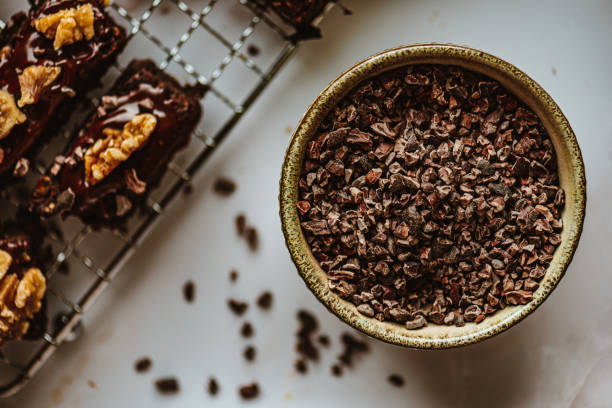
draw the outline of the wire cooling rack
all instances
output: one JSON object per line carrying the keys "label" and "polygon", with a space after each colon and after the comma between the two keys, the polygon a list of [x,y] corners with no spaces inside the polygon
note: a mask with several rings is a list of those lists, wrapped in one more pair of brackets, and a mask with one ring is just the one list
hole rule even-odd
{"label": "wire cooling rack", "polygon": [[[289,40],[290,30],[273,16],[264,14],[247,0],[114,0],[109,9],[115,20],[129,31],[129,43],[117,62],[103,80],[103,87],[89,100],[82,102],[72,122],[66,125],[63,135],[44,148],[32,164],[33,169],[23,185],[0,192],[0,214],[9,214],[26,198],[40,176],[52,162],[54,155],[62,151],[76,126],[98,103],[98,99],[132,58],[152,58],[163,68],[183,82],[198,83],[208,86],[209,91],[203,99],[204,117],[193,136],[189,146],[171,162],[159,188],[152,193],[147,204],[147,211],[131,220],[125,231],[94,231],[73,218],[51,224],[49,238],[55,261],[47,271],[47,314],[52,322],[40,341],[12,342],[0,349],[0,397],[7,397],[21,390],[64,342],[73,340],[79,332],[81,318],[118,273],[129,257],[134,253],[157,219],[203,165],[215,149],[230,133],[236,124],[296,50],[298,45]],[[27,0],[3,0],[0,11],[5,19],[11,12],[28,8]],[[0,19],[0,30],[6,26]],[[331,2],[324,14],[334,6]]]}

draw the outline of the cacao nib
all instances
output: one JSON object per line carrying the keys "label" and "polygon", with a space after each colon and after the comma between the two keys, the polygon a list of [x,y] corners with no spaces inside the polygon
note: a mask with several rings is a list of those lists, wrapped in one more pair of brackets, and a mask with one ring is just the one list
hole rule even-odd
{"label": "cacao nib", "polygon": [[259,394],[260,391],[257,383],[254,383],[246,385],[240,387],[239,389],[239,393],[242,398],[246,400],[252,399],[256,398]]}
{"label": "cacao nib", "polygon": [[178,392],[180,387],[177,379],[173,377],[169,377],[167,378],[162,378],[155,381],[155,385],[159,393],[164,394],[174,394]]}
{"label": "cacao nib", "polygon": [[219,391],[219,386],[217,381],[214,377],[210,377],[208,382],[207,385],[207,389],[208,393],[212,396],[216,395]]}

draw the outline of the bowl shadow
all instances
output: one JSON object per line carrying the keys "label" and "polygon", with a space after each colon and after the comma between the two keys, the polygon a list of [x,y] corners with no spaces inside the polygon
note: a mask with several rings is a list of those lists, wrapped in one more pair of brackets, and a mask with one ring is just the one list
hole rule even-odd
{"label": "bowl shadow", "polygon": [[384,359],[388,359],[390,365],[405,367],[406,382],[412,383],[413,387],[407,387],[407,393],[410,388],[420,388],[419,394],[429,398],[428,407],[512,407],[523,406],[526,397],[534,392],[536,382],[529,379],[533,363],[539,361],[541,356],[541,347],[533,347],[533,336],[537,334],[537,328],[524,324],[508,332],[483,342],[465,347],[453,349],[430,351],[418,350],[408,351],[389,346],[394,352],[385,353]]}

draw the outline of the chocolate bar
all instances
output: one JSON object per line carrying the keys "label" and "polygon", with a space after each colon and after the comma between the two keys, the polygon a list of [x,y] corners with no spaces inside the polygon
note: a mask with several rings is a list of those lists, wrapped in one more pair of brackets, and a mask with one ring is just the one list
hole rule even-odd
{"label": "chocolate bar", "polygon": [[42,246],[45,233],[44,229],[38,221],[24,215],[24,211],[15,221],[7,221],[0,225],[0,345],[8,340],[30,339],[39,338],[44,331],[46,324],[46,318],[44,308],[44,299],[46,291],[46,279],[43,271],[50,259],[49,251],[45,251]]}
{"label": "chocolate bar", "polygon": [[315,18],[322,14],[325,8],[331,1],[329,0],[303,0],[299,1],[293,0],[252,0],[260,7],[271,10],[277,14],[284,22],[294,27],[296,32],[292,37],[293,40],[302,40],[316,38],[321,38],[320,30],[312,25]]}
{"label": "chocolate bar", "polygon": [[15,176],[22,176],[27,173],[28,163],[27,157],[61,126],[72,110],[77,99],[99,84],[99,80],[114,61],[126,42],[126,33],[104,11],[105,0],[48,0],[34,2],[28,14],[18,13],[0,35],[0,175],[5,175],[12,171]]}
{"label": "chocolate bar", "polygon": [[31,208],[45,217],[60,212],[63,216],[74,215],[79,217],[86,223],[95,227],[119,227],[137,208],[142,206],[149,192],[157,186],[174,154],[188,144],[192,132],[200,119],[202,111],[199,101],[203,91],[201,87],[181,86],[177,80],[162,71],[150,60],[134,60],[119,78],[108,95],[102,97],[100,106],[77,134],[67,152],[57,158],[48,175],[41,179],[33,195]]}

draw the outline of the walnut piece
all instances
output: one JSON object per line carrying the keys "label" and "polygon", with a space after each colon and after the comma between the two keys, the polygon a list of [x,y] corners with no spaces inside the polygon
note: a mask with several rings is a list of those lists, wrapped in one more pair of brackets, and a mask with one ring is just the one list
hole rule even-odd
{"label": "walnut piece", "polygon": [[8,56],[8,55],[12,50],[12,48],[10,46],[6,45],[0,49],[0,59],[2,59]]}
{"label": "walnut piece", "polygon": [[48,67],[40,65],[30,65],[18,76],[21,90],[21,97],[18,102],[18,106],[22,107],[27,104],[32,104],[38,101],[43,91],[55,81],[61,72],[61,67]]}
{"label": "walnut piece", "polygon": [[0,90],[0,140],[8,136],[12,128],[16,125],[23,123],[26,119],[26,115],[22,113],[16,105],[14,97],[9,93],[3,90]]}
{"label": "walnut piece", "polygon": [[77,7],[61,10],[53,14],[39,18],[33,22],[34,28],[46,37],[50,39],[54,39],[54,49],[57,50],[64,45],[72,44],[83,39],[90,40],[94,35],[94,17],[92,5],[88,3]]}
{"label": "walnut piece", "polygon": [[0,279],[2,279],[5,275],[8,270],[9,269],[12,262],[12,256],[7,252],[3,250],[0,250]]}
{"label": "walnut piece", "polygon": [[97,140],[85,153],[85,181],[91,185],[95,185],[105,177],[122,162],[128,159],[131,154],[142,146],[153,132],[157,123],[157,118],[152,114],[147,113],[136,115],[128,122],[124,126],[122,130],[107,128],[102,131],[106,138]]}
{"label": "walnut piece", "polygon": [[0,281],[0,341],[8,339],[20,339],[29,329],[30,321],[34,316],[42,308],[42,302],[46,289],[46,280],[39,268],[30,268],[25,273],[20,281],[18,275],[13,273],[4,276]]}

